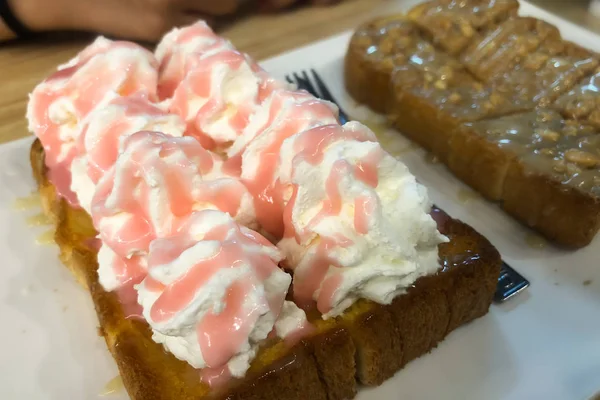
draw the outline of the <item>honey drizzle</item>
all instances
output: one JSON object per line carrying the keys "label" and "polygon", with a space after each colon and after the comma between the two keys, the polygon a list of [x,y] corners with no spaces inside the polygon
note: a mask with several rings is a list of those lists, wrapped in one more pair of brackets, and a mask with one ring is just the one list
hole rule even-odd
{"label": "honey drizzle", "polygon": [[378,118],[372,117],[374,118],[369,118],[362,121],[360,122],[362,123],[372,130],[378,138],[379,138],[383,137],[386,132],[388,128],[388,127],[385,122],[380,120],[380,118]]}
{"label": "honey drizzle", "polygon": [[43,213],[41,213],[28,217],[27,220],[27,224],[30,226],[52,225],[52,221]]}
{"label": "honey drizzle", "polygon": [[122,379],[120,375],[117,375],[109,381],[107,382],[99,396],[103,396],[114,395],[124,390],[124,385]]}
{"label": "honey drizzle", "polygon": [[545,248],[547,244],[546,240],[542,237],[538,235],[534,234],[529,234],[525,236],[525,241],[528,246],[535,249],[541,249]]}
{"label": "honey drizzle", "polygon": [[457,193],[457,197],[460,203],[462,204],[466,204],[474,200],[480,199],[480,195],[472,190],[462,188],[460,189],[459,189]]}
{"label": "honey drizzle", "polygon": [[41,199],[39,193],[32,193],[31,195],[24,197],[16,199],[14,203],[14,208],[18,210],[27,210],[38,207],[41,207]]}
{"label": "honey drizzle", "polygon": [[44,245],[53,244],[54,242],[54,238],[55,230],[51,229],[46,231],[40,235],[36,238],[36,243],[39,245]]}

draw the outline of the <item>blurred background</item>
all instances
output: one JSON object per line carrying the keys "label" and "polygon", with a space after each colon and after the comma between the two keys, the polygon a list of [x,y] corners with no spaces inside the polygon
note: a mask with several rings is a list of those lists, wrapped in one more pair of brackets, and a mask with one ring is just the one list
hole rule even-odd
{"label": "blurred background", "polygon": [[566,19],[580,26],[586,27],[600,34],[600,0],[529,0],[529,2],[546,9],[551,12],[557,14]]}

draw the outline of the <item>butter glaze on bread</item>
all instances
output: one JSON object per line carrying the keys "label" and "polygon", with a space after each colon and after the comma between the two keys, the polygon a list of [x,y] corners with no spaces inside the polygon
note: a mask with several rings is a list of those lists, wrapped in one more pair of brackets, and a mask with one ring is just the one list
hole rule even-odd
{"label": "butter glaze on bread", "polygon": [[487,313],[495,290],[500,267],[500,255],[489,242],[470,227],[437,211],[433,212],[441,230],[451,241],[440,246],[441,269],[436,275],[421,278],[406,294],[396,298],[391,305],[383,306],[360,300],[339,318],[326,321],[321,320],[319,315],[312,315],[311,320],[317,328],[313,335],[291,346],[280,342],[266,343],[253,363],[246,377],[239,381],[233,381],[225,389],[211,392],[200,380],[199,373],[186,363],[175,358],[152,340],[150,330],[145,322],[126,318],[117,294],[105,292],[98,282],[96,252],[88,243],[95,235],[89,216],[83,212],[74,210],[58,198],[46,175],[43,148],[37,139],[31,147],[30,160],[46,214],[56,222],[55,239],[61,250],[61,259],[81,284],[89,290],[95,305],[101,332],[117,364],[127,390],[132,399],[189,400],[193,399],[280,400],[339,400],[353,398],[357,389],[357,382],[368,385],[378,385],[412,360],[430,351],[452,330]]}
{"label": "butter glaze on bread", "polygon": [[[359,27],[351,40],[345,59],[345,85],[354,99],[389,117],[390,123],[405,135],[431,152],[461,179],[489,199],[500,203],[505,211],[561,246],[576,248],[588,245],[600,228],[600,126],[600,99],[594,89],[599,64],[598,55],[562,39],[557,29],[548,23],[533,18],[516,16],[517,1],[468,0],[464,1],[439,0],[424,3],[411,10],[407,16],[399,15],[373,20]],[[454,35],[462,38],[454,47],[448,39]],[[468,17],[466,10],[479,9],[476,17]],[[434,19],[440,26],[429,25]]]}

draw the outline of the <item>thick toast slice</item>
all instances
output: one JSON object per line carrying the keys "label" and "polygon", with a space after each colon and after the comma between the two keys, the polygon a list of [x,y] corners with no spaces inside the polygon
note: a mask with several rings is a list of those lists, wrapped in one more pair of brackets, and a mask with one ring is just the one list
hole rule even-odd
{"label": "thick toast slice", "polygon": [[431,351],[450,331],[488,312],[495,288],[501,263],[499,254],[488,241],[468,226],[438,211],[433,211],[441,231],[450,237],[451,241],[440,246],[441,268],[437,274],[420,279],[406,294],[398,297],[391,305],[385,306],[366,301],[359,301],[340,318],[324,321],[317,315],[308,315],[316,328],[313,334],[297,343],[290,345],[279,341],[266,343],[253,363],[246,377],[219,390],[211,390],[201,382],[199,372],[163,350],[162,346],[153,341],[147,323],[134,318],[126,318],[124,307],[134,306],[126,297],[104,291],[98,281],[96,254],[92,240],[95,235],[89,216],[73,209],[57,197],[46,175],[43,149],[36,139],[31,148],[31,165],[42,196],[45,210],[56,222],[56,241],[61,250],[61,259],[73,272],[79,282],[90,291],[98,316],[100,329],[117,364],[129,395],[135,400],[152,398],[170,400],[215,398],[264,400],[279,399],[346,399],[354,397],[358,381],[368,385],[380,384],[413,359]]}
{"label": "thick toast slice", "polygon": [[[600,175],[600,148],[597,127],[590,127],[600,121],[594,74],[598,66],[598,55],[562,39],[556,27],[532,18],[515,17],[510,7],[490,18],[486,28],[479,28],[459,50],[447,48],[444,38],[431,38],[438,29],[424,27],[427,15],[437,15],[447,21],[463,21],[463,7],[495,7],[493,0],[468,0],[460,2],[437,0],[419,5],[408,14],[419,26],[399,15],[370,22],[358,28],[350,42],[345,62],[345,79],[347,90],[355,99],[388,116],[389,122],[405,135],[431,152],[460,178],[491,200],[501,202],[505,211],[560,245],[576,248],[588,245],[600,228],[600,194],[597,186]],[[412,27],[403,31],[407,35],[402,41],[419,44],[385,51],[380,51],[380,43],[400,41],[386,27],[399,24]],[[536,123],[537,118],[549,111],[535,111],[545,107],[557,109],[562,115],[552,114],[552,123]],[[383,84],[383,69],[389,78],[387,87]],[[374,71],[378,71],[378,84],[373,86]],[[559,133],[547,125],[558,125]],[[508,128],[516,124],[516,135]],[[393,68],[380,68],[391,63]],[[505,146],[518,142],[519,146]]]}

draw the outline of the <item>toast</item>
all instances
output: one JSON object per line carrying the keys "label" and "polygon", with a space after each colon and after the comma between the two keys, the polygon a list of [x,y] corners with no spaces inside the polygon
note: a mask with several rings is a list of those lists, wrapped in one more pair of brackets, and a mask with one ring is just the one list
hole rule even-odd
{"label": "toast", "polygon": [[[594,83],[598,72],[598,55],[562,39],[557,29],[548,23],[533,18],[517,17],[515,3],[477,0],[458,2],[440,0],[423,3],[408,13],[371,21],[358,28],[350,42],[345,61],[345,81],[347,90],[354,99],[388,116],[390,123],[405,135],[431,152],[461,179],[490,200],[499,202],[508,213],[561,246],[579,248],[588,245],[600,228],[600,153],[598,125],[600,114]],[[464,20],[465,9],[481,8],[477,24],[469,22],[462,39],[453,47],[444,32]],[[387,42],[418,43],[411,46],[380,47]],[[439,28],[427,23],[437,18],[447,24]],[[402,32],[387,27],[403,26]]]}
{"label": "toast", "polygon": [[135,306],[135,300],[113,292],[105,292],[98,282],[96,252],[93,240],[96,234],[87,213],[70,208],[65,201],[58,198],[48,178],[42,145],[37,139],[31,147],[30,161],[43,203],[44,212],[56,222],[55,239],[61,251],[61,259],[81,284],[89,290],[94,302],[102,335],[117,364],[125,386],[132,399],[202,399],[206,398],[249,399],[348,399],[355,395],[358,382],[368,385],[378,385],[412,360],[432,350],[449,332],[487,312],[493,297],[501,263],[499,254],[489,242],[470,227],[435,209],[432,214],[438,223],[439,229],[451,239],[440,246],[441,267],[437,274],[419,279],[407,293],[396,298],[392,304],[384,306],[362,300],[357,302],[340,317],[324,321],[318,314],[308,315],[315,328],[311,335],[293,344],[270,340],[263,346],[245,378],[231,382],[216,391],[201,383],[199,372],[186,363],[177,359],[151,339],[151,331],[143,320],[128,317],[136,312],[127,309]]}
{"label": "toast", "polygon": [[486,31],[491,29],[501,22],[516,14],[518,9],[518,2],[514,0],[504,0],[489,2],[484,0],[467,2],[450,0],[435,2],[425,2],[414,7],[408,14],[408,18],[419,26],[430,41],[448,53],[454,55],[461,53],[475,38],[484,36]]}

